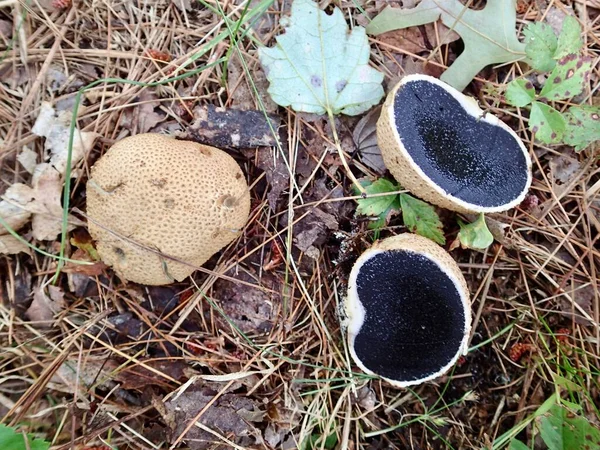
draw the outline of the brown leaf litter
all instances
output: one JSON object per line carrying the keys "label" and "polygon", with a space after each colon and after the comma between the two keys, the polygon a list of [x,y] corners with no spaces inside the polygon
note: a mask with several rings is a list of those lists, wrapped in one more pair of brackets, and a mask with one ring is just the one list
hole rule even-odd
{"label": "brown leaf litter", "polygon": [[219,449],[223,450],[233,448],[232,443],[239,447],[249,448],[261,441],[260,432],[252,423],[261,422],[264,415],[258,402],[242,395],[233,393],[228,393],[218,396],[220,385],[214,385],[208,383],[200,387],[194,386],[165,403],[166,415],[165,419],[172,429],[171,443],[184,432],[190,422],[196,418],[200,412],[204,410],[195,424],[185,435],[183,440],[191,450]]}
{"label": "brown leaf litter", "polygon": [[49,285],[46,289],[39,287],[34,290],[32,303],[25,313],[26,317],[33,322],[42,322],[44,326],[49,326],[55,315],[66,308],[67,304],[64,298],[64,294],[61,288],[57,286]]}
{"label": "brown leaf litter", "polygon": [[[234,275],[236,279],[257,285],[253,288],[247,284],[236,283],[225,279],[219,279],[213,287],[213,296],[229,319],[244,333],[267,333],[273,328],[281,302],[281,295],[278,291],[281,287],[281,283],[275,276],[268,273],[263,273],[259,280],[247,272],[241,270]],[[223,327],[228,327],[227,319],[219,318]]]}
{"label": "brown leaf litter", "polygon": [[[44,146],[46,161],[33,166],[35,159],[32,151],[23,151],[19,156],[21,164],[29,171],[33,170],[31,186],[21,183],[16,183],[8,187],[1,198],[0,205],[0,213],[9,226],[16,232],[32,220],[32,236],[38,240],[54,240],[61,231],[63,211],[62,204],[62,194],[68,155],[68,146],[70,131],[70,112],[57,113],[49,104],[44,102],[32,131],[36,135],[46,138]],[[97,136],[97,133],[75,131],[71,155],[71,166],[75,167],[91,149]],[[15,243],[13,238],[2,239],[0,248],[10,252],[17,250],[27,251],[26,247]],[[71,225],[84,223],[70,216]],[[8,234],[8,230],[2,228],[0,235]]]}
{"label": "brown leaf litter", "polygon": [[377,144],[376,125],[381,111],[381,107],[376,107],[359,120],[359,122],[355,125],[353,133],[353,139],[360,157],[361,162],[379,174],[384,174],[387,169],[382,158],[381,151]]}
{"label": "brown leaf litter", "polygon": [[[320,247],[325,243],[331,233],[339,230],[339,222],[348,218],[351,210],[353,206],[347,202],[323,202],[317,206],[311,206],[308,215],[294,225],[293,232],[294,236],[293,241],[295,246],[307,256],[313,259],[317,260],[321,253]],[[325,179],[321,178],[315,181],[310,193],[304,197],[306,202],[318,202],[324,200],[333,200],[344,197],[343,189],[339,186],[332,189],[328,187]],[[282,226],[287,223],[284,217],[282,220]]]}

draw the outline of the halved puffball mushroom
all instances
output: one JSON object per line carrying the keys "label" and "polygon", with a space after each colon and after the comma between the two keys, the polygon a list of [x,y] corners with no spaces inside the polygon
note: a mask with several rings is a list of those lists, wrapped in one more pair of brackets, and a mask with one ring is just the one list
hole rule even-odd
{"label": "halved puffball mushroom", "polygon": [[531,160],[525,147],[514,131],[496,117],[481,110],[476,101],[437,79],[423,75],[411,75],[403,78],[388,95],[377,124],[378,143],[386,166],[402,186],[423,199],[442,207],[461,212],[497,212],[507,210],[519,204],[524,198],[531,184]]}
{"label": "halved puffball mushroom", "polygon": [[414,234],[403,234],[382,240],[361,255],[354,265],[350,275],[345,307],[348,318],[347,326],[348,342],[351,355],[357,365],[366,373],[378,375],[398,387],[406,387],[437,378],[449,370],[466,350],[471,321],[469,292],[464,278],[456,263],[448,253],[429,239]]}
{"label": "halved puffball mushroom", "polygon": [[97,242],[97,250],[102,260],[113,268],[121,278],[143,284],[158,285],[181,281],[237,236],[248,220],[250,208],[249,188],[240,167],[231,156],[219,149],[187,141],[181,141],[159,134],[141,134],[118,141],[93,165],[87,187],[87,214],[90,234]]}

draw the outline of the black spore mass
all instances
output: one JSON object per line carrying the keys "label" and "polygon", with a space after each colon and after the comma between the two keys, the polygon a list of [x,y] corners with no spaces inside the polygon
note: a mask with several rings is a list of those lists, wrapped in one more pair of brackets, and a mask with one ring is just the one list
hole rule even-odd
{"label": "black spore mass", "polygon": [[453,283],[437,264],[421,254],[399,250],[383,252],[372,257],[361,267],[357,280],[357,291],[359,299],[366,311],[364,323],[355,339],[354,346],[357,355],[367,368],[380,375],[398,381],[408,381],[420,379],[437,372],[448,363],[459,351],[465,330],[465,317],[459,292]]}
{"label": "black spore mass", "polygon": [[415,162],[432,181],[453,196],[469,203],[487,207],[493,207],[503,205],[517,198],[527,184],[527,161],[519,145],[508,131],[483,121],[467,113],[457,99],[440,86],[424,80],[409,81],[397,91],[394,104],[395,123],[403,145]]}

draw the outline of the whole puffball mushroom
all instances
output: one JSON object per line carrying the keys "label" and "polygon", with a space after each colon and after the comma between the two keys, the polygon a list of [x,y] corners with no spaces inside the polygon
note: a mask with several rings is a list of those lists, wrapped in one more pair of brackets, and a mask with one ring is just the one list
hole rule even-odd
{"label": "whole puffball mushroom", "polygon": [[99,255],[123,279],[147,285],[161,285],[183,280],[218,251],[236,238],[248,220],[250,208],[250,194],[244,175],[235,160],[222,150],[188,141],[181,141],[159,134],[141,134],[118,141],[93,165],[87,185],[87,211],[89,232],[96,242]]}
{"label": "whole puffball mushroom", "polygon": [[414,234],[402,234],[380,241],[360,256],[354,265],[350,275],[345,308],[348,317],[347,331],[350,354],[358,366],[366,373],[378,375],[397,387],[416,385],[443,375],[455,364],[460,355],[466,352],[471,323],[469,291],[459,268],[448,253],[429,239]]}
{"label": "whole puffball mushroom", "polygon": [[448,209],[463,212],[486,213],[505,211],[519,204],[524,198],[531,184],[531,160],[525,147],[514,131],[496,117],[481,110],[473,98],[466,96],[440,80],[424,75],[411,75],[403,78],[388,95],[377,124],[378,143],[386,166],[403,187],[427,201]]}

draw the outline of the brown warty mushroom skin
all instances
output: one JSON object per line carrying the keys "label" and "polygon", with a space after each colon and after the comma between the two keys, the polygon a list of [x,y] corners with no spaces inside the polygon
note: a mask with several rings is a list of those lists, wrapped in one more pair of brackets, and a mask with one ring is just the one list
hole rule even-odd
{"label": "brown warty mushroom skin", "polygon": [[87,186],[87,211],[89,232],[97,244],[97,250],[102,261],[111,266],[122,279],[149,285],[161,285],[183,280],[213,255],[236,238],[248,220],[250,208],[250,194],[244,175],[235,160],[222,150],[188,141],[181,141],[159,134],[141,134],[118,141],[92,167]]}

